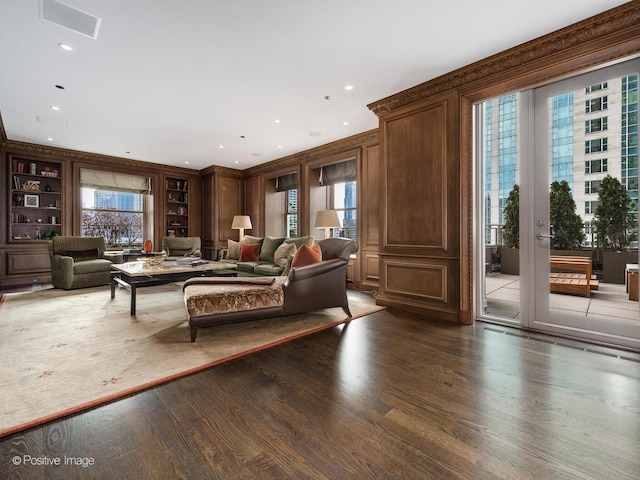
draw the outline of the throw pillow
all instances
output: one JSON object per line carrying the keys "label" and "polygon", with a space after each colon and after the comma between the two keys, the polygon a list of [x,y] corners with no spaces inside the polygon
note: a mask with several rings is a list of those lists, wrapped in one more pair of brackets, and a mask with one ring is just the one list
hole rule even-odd
{"label": "throw pillow", "polygon": [[306,244],[302,244],[297,250],[293,258],[291,267],[298,267],[310,265],[322,262],[322,252],[319,244],[316,244],[310,247]]}
{"label": "throw pillow", "polygon": [[241,249],[241,243],[230,239],[228,239],[228,250],[226,258],[229,259],[233,259],[238,260],[240,259]]}
{"label": "throw pillow", "polygon": [[278,247],[274,253],[273,257],[273,263],[280,267],[285,267],[289,256],[293,256],[296,252],[297,249],[295,244],[289,243],[283,243]]}
{"label": "throw pillow", "polygon": [[259,255],[261,244],[241,244],[241,248],[240,261],[243,262],[253,262],[259,260]]}
{"label": "throw pillow", "polygon": [[311,246],[315,243],[315,239],[314,236],[308,235],[310,236],[297,237],[293,238],[289,238],[285,240],[285,243],[291,243],[295,244],[297,248],[304,244]]}
{"label": "throw pillow", "polygon": [[284,242],[285,238],[283,237],[272,237],[266,236],[263,241],[259,256],[260,261],[274,262],[274,254],[277,248]]}

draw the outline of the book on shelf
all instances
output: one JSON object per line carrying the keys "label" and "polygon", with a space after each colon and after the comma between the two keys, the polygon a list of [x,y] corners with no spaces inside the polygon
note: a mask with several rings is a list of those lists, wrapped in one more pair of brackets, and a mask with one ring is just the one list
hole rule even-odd
{"label": "book on shelf", "polygon": [[19,176],[15,175],[13,176],[14,188],[15,190],[19,190],[21,189],[21,185]]}
{"label": "book on shelf", "polygon": [[22,162],[18,162],[17,165],[17,172],[20,173],[24,173],[24,163]]}

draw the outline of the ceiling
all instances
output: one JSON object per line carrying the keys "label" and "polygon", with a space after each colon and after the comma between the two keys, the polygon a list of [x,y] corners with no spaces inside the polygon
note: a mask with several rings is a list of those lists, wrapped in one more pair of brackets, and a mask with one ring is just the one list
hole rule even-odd
{"label": "ceiling", "polygon": [[[367,104],[627,2],[614,0],[449,0],[445,2],[418,0],[331,0],[318,1],[286,0],[191,0],[184,2],[161,0],[62,0],[66,5],[102,19],[95,40],[39,17],[40,0],[0,0],[0,112],[8,139],[196,169],[214,165],[244,169],[376,128],[379,123]],[[61,42],[74,47],[70,53],[58,47]]]}

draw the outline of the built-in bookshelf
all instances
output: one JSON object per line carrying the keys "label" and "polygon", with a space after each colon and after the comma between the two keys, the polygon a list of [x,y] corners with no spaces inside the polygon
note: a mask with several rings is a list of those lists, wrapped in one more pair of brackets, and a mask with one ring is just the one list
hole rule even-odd
{"label": "built-in bookshelf", "polygon": [[46,161],[14,157],[11,161],[10,185],[11,199],[9,231],[9,242],[26,242],[47,240],[53,235],[61,235],[63,187],[62,163],[48,160]]}
{"label": "built-in bookshelf", "polygon": [[165,192],[166,220],[165,230],[166,236],[185,237],[189,236],[189,187],[188,180],[183,178],[171,178],[167,177],[165,180]]}

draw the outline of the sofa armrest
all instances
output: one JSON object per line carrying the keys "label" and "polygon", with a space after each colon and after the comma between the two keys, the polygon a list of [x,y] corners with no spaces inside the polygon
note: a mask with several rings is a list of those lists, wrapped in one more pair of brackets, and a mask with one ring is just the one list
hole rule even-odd
{"label": "sofa armrest", "polygon": [[102,258],[103,258],[110,261],[115,264],[120,264],[124,263],[124,257],[122,253],[118,252],[104,252],[102,256]]}
{"label": "sofa armrest", "polygon": [[303,267],[292,267],[288,275],[288,281],[289,283],[297,281],[304,280],[324,274],[344,266],[348,262],[341,258],[336,258]]}

